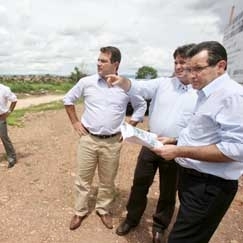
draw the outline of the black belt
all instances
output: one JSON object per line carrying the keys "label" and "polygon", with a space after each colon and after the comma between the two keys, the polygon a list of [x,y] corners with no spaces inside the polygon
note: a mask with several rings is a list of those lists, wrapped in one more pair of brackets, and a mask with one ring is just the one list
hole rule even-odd
{"label": "black belt", "polygon": [[180,166],[180,171],[187,174],[202,178],[206,178],[211,180],[220,181],[225,181],[226,179],[219,177],[215,175],[205,173],[197,171],[197,170],[189,168],[187,168]]}
{"label": "black belt", "polygon": [[200,178],[202,178],[207,181],[211,181],[211,183],[220,183],[220,185],[225,185],[225,188],[228,188],[228,185],[232,185],[233,182],[235,186],[237,189],[238,181],[239,180],[231,180],[225,179],[221,177],[216,176],[211,174],[203,173],[193,169],[187,168],[180,166],[180,172],[182,172],[182,174],[181,176],[185,175],[185,174],[193,176]]}
{"label": "black belt", "polygon": [[119,133],[112,134],[108,135],[103,135],[90,133],[90,131],[82,124],[84,128],[90,135],[103,139],[105,139],[113,137],[119,134]]}
{"label": "black belt", "polygon": [[212,176],[206,173],[202,173],[194,169],[182,167],[180,167],[180,170],[184,173],[190,174],[193,175],[200,177],[202,177],[206,178],[210,176]]}
{"label": "black belt", "polygon": [[113,137],[119,134],[119,133],[107,135],[103,135],[95,134],[89,132],[90,135],[97,137],[101,139],[105,139]]}

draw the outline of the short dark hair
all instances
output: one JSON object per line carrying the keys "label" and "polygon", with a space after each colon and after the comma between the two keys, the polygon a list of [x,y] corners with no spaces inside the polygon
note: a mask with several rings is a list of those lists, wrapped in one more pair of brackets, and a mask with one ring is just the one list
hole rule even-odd
{"label": "short dark hair", "polygon": [[103,53],[109,53],[111,54],[111,58],[110,59],[111,63],[118,62],[120,63],[121,61],[121,53],[119,49],[115,47],[111,46],[108,46],[100,48],[100,51]]}
{"label": "short dark hair", "polygon": [[193,43],[189,44],[187,44],[177,47],[178,48],[174,51],[173,56],[175,60],[177,56],[179,56],[183,58],[187,58],[188,57],[187,54],[190,49],[196,45]]}
{"label": "short dark hair", "polygon": [[[223,45],[216,41],[205,41],[196,45],[191,49],[188,52],[188,57],[190,58],[194,56],[204,50],[206,50],[208,53],[208,59],[207,61],[209,66],[215,66],[219,61],[223,60],[227,62],[227,54],[226,50]],[[225,71],[227,67],[226,65],[225,69]]]}

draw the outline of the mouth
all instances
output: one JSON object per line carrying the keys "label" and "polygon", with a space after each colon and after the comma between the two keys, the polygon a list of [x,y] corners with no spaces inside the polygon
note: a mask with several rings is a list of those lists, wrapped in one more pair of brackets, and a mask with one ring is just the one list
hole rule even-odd
{"label": "mouth", "polygon": [[184,75],[184,71],[176,71],[176,74],[179,75]]}

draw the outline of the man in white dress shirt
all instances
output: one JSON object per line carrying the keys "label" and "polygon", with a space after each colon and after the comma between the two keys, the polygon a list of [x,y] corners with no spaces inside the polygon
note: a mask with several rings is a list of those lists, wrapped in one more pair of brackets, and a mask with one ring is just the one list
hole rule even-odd
{"label": "man in white dress shirt", "polygon": [[[96,167],[98,168],[99,184],[98,192],[95,209],[105,226],[110,229],[113,227],[110,211],[111,204],[114,199],[114,182],[117,172],[121,147],[120,136],[120,127],[124,120],[127,105],[130,100],[135,111],[131,117],[130,124],[135,125],[142,120],[146,109],[146,102],[141,96],[135,95],[128,95],[120,88],[112,89],[107,85],[106,78],[106,74],[116,74],[121,60],[121,53],[116,47],[108,46],[100,49],[97,66],[98,74],[93,75],[80,79],[76,85],[63,98],[66,111],[75,130],[80,136],[77,158],[78,169],[75,184],[76,197],[75,198],[75,214],[72,218],[70,225],[70,230],[74,230],[80,226],[83,220],[89,214],[88,201],[88,196],[91,188],[91,184],[95,173]],[[78,118],[74,104],[81,96],[84,100],[84,110],[81,119]]]}
{"label": "man in white dress shirt", "polygon": [[[10,90],[10,88],[4,85],[0,84],[0,137],[1,139],[7,155],[8,164],[8,168],[10,168],[14,166],[16,162],[16,153],[13,145],[8,135],[7,122],[6,120],[9,114],[13,111],[15,107],[17,102],[17,98],[15,94]],[[10,101],[10,105],[8,104]]]}
{"label": "man in white dress shirt", "polygon": [[[171,142],[175,142],[182,128],[185,127],[192,114],[196,101],[196,92],[189,84],[187,73],[185,70],[186,66],[187,52],[194,44],[191,44],[178,47],[173,53],[174,61],[174,77],[170,78],[160,78],[152,80],[142,81],[135,81],[123,80],[127,86],[123,88],[130,94],[139,94],[148,99],[152,99],[149,111],[149,130],[161,137],[174,137],[173,141],[162,140],[163,143]],[[154,243],[160,243],[165,242],[166,230],[172,218],[175,206],[178,176],[178,167],[175,161],[167,161],[162,158],[146,147],[142,147],[138,158],[134,176],[133,183],[127,205],[127,214],[126,218],[119,226],[115,232],[119,235],[124,235],[130,232],[131,229],[138,225],[146,207],[147,201],[147,195],[157,170],[159,171],[160,188],[159,189],[159,197],[153,219],[152,234]]]}
{"label": "man in white dress shirt", "polygon": [[227,54],[225,49],[220,43],[213,41],[208,41],[198,44],[189,51],[189,57],[188,70],[193,87],[198,90],[198,99],[193,116],[185,129],[180,133],[177,145],[166,145],[159,149],[153,149],[157,154],[168,160],[175,159],[180,167],[180,177],[178,190],[180,202],[180,206],[177,218],[169,238],[168,243],[208,243],[231,203],[238,189],[238,179],[243,173],[243,87],[229,77],[226,71],[227,65]]}

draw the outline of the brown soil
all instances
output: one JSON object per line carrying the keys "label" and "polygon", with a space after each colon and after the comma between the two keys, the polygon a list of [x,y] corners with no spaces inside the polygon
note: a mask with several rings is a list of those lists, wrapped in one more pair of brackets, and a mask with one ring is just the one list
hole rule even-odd
{"label": "brown soil", "polygon": [[[140,225],[133,231],[125,237],[115,235],[115,229],[125,215],[125,206],[130,189],[137,155],[140,148],[138,145],[124,144],[121,155],[120,166],[116,182],[117,188],[117,195],[114,205],[114,229],[110,230],[105,228],[93,210],[97,184],[97,179],[94,180],[93,192],[90,198],[90,206],[92,213],[84,221],[81,227],[74,231],[69,231],[69,225],[72,214],[73,200],[73,185],[75,169],[76,148],[78,137],[72,128],[64,110],[27,114],[24,118],[24,127],[9,127],[9,133],[17,150],[18,162],[12,169],[7,169],[7,164],[4,158],[2,145],[0,145],[0,243],[100,243],[151,243],[151,220],[158,196],[158,180],[156,176],[148,197],[148,205]],[[230,209],[210,242],[215,243],[238,243],[243,242],[243,179],[241,178],[238,193]],[[147,120],[140,127],[146,128]],[[81,112],[81,105],[77,108]]]}

